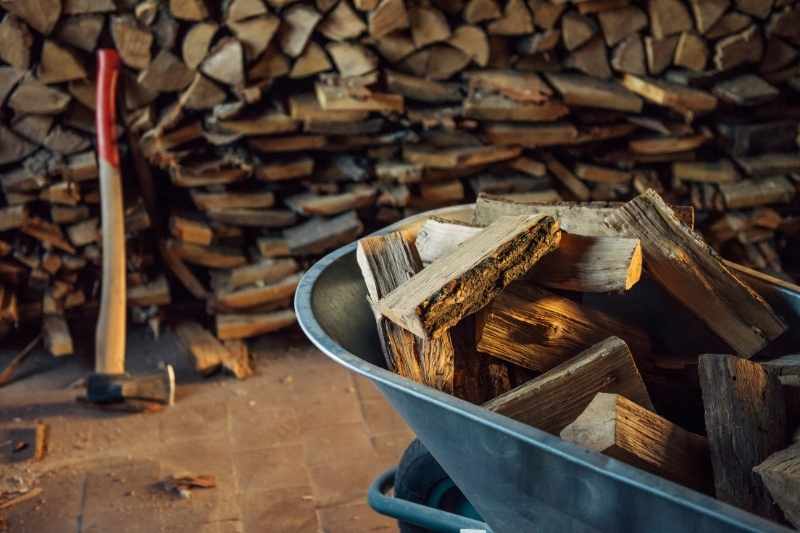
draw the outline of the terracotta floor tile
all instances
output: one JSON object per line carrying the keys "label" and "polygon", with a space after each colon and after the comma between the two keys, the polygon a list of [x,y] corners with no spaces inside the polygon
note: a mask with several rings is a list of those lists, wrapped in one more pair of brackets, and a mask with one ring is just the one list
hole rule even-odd
{"label": "terracotta floor tile", "polygon": [[323,396],[295,394],[295,409],[298,414],[298,423],[302,431],[334,423],[364,423],[361,403],[351,386],[350,388],[336,388],[327,395]]}
{"label": "terracotta floor tile", "polygon": [[44,531],[56,533],[76,533],[82,503],[85,474],[80,470],[64,468],[58,471],[50,472],[39,478],[39,485],[42,489],[42,494],[38,497],[0,512],[5,514],[9,532],[20,533],[38,533]]}
{"label": "terracotta floor tile", "polygon": [[235,490],[218,487],[210,489],[193,489],[189,499],[183,499],[177,496],[164,494],[159,509],[162,530],[188,531],[200,526],[205,527],[209,524],[224,521],[239,521],[242,516],[241,503]]}
{"label": "terracotta floor tile", "polygon": [[303,436],[305,444],[305,453],[306,463],[311,466],[334,463],[376,462],[377,458],[364,424],[359,423],[340,424],[321,426],[304,431]]}
{"label": "terracotta floor tile", "polygon": [[261,449],[268,447],[298,443],[302,440],[296,414],[294,408],[272,408],[262,402],[241,399],[230,402],[231,424],[231,439],[232,449],[237,451]]}
{"label": "terracotta floor tile", "polygon": [[206,402],[202,404],[188,407],[180,406],[176,409],[169,409],[158,416],[159,432],[161,441],[166,443],[224,435],[228,432],[228,411],[226,402]]}
{"label": "terracotta floor tile", "polygon": [[135,510],[125,510],[115,509],[84,516],[81,526],[80,533],[107,533],[117,531],[128,533],[152,533],[161,529],[160,517],[158,513],[146,513]]}
{"label": "terracotta floor tile", "polygon": [[353,375],[353,381],[359,397],[362,400],[384,400],[383,396],[379,390],[372,381],[362,376],[357,375]]}
{"label": "terracotta floor tile", "polygon": [[379,514],[372,510],[366,502],[356,503],[356,504],[336,506],[318,510],[322,533],[329,533],[378,532],[389,533],[398,531],[397,522],[393,519]]}
{"label": "terracotta floor tile", "polygon": [[83,508],[82,512],[84,521],[113,511],[128,512],[154,510],[159,506],[160,492],[156,485],[161,479],[160,465],[156,461],[137,459],[118,458],[108,460],[97,466],[93,467],[87,472],[83,498]]}
{"label": "terracotta floor tile", "polygon": [[405,450],[414,438],[414,434],[409,430],[405,431],[386,433],[372,436],[371,441],[374,449],[378,455],[382,460],[397,463]]}
{"label": "terracotta floor tile", "polygon": [[284,489],[309,486],[310,481],[306,467],[302,459],[304,455],[304,445],[288,445],[240,452],[236,453],[233,459],[238,481],[238,492],[247,493],[254,491],[276,489]]}
{"label": "terracotta floor tile", "polygon": [[381,465],[375,462],[339,462],[310,466],[309,470],[316,503],[319,508],[365,500],[369,486],[381,471]]}
{"label": "terracotta floor tile", "polygon": [[243,520],[245,533],[259,533],[276,532],[285,533],[317,533],[319,529],[318,522],[310,487],[297,487],[297,488],[262,491],[254,491],[242,494],[241,498],[243,503]]}
{"label": "terracotta floor tile", "polygon": [[160,463],[161,479],[171,475],[193,474],[198,475],[215,475],[217,485],[227,490],[236,490],[236,485],[230,441],[226,434],[217,436],[170,443],[160,446],[155,455]]}
{"label": "terracotta floor tile", "polygon": [[392,407],[384,400],[366,400],[362,402],[363,414],[369,430],[372,434],[376,434],[389,433],[409,430],[407,425],[400,415],[396,413]]}
{"label": "terracotta floor tile", "polygon": [[293,408],[280,408],[264,407],[259,404],[253,405],[242,402],[235,409],[231,409],[231,448],[236,451],[253,450],[291,444],[298,444],[302,441],[295,411]]}
{"label": "terracotta floor tile", "polygon": [[118,414],[91,422],[92,446],[99,446],[100,449],[121,451],[127,449],[143,446],[152,446],[158,441],[158,429],[160,418],[165,413],[149,414],[139,413],[141,414]]}

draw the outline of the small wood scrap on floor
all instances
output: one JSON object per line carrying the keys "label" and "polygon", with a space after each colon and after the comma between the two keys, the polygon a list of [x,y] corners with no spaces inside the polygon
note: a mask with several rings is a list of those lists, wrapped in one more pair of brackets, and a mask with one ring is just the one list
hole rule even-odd
{"label": "small wood scrap on floor", "polygon": [[46,457],[50,434],[49,425],[43,422],[38,422],[32,427],[11,428],[0,430],[0,464],[18,463],[27,461],[34,462],[40,462]]}
{"label": "small wood scrap on floor", "polygon": [[254,374],[254,362],[246,342],[240,339],[220,340],[209,331],[196,322],[182,322],[176,326],[175,332],[191,357],[194,365],[195,371],[204,376],[208,376],[223,369],[238,379],[246,379]]}
{"label": "small wood scrap on floor", "polygon": [[172,494],[182,499],[191,499],[193,489],[211,489],[217,486],[215,475],[198,475],[184,474],[182,475],[170,475],[161,482],[161,486],[165,492]]}

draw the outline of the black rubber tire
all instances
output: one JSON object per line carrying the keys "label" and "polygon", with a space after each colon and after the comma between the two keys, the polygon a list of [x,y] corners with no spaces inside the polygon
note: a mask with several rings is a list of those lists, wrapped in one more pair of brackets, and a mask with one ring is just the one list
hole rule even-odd
{"label": "black rubber tire", "polygon": [[[397,469],[394,488],[395,497],[416,503],[425,505],[432,490],[440,483],[449,478],[447,474],[419,440],[415,438],[404,452]],[[398,521],[399,528],[401,533],[429,533],[429,530],[402,521]]]}

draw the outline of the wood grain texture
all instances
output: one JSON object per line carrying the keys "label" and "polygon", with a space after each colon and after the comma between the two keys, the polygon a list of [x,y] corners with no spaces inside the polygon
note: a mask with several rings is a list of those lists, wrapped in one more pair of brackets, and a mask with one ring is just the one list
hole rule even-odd
{"label": "wood grain texture", "polygon": [[465,317],[481,309],[506,286],[529,271],[539,259],[557,247],[560,237],[558,224],[552,217],[537,215],[502,218],[449,255],[441,258],[376,303],[378,311],[389,319],[421,337],[438,336]]}
{"label": "wood grain texture", "polygon": [[[594,236],[604,236],[613,235],[605,224],[605,218],[622,204],[611,202],[592,202],[586,203],[572,202],[542,203],[517,202],[486,194],[480,194],[477,199],[472,222],[478,225],[486,226],[503,216],[511,216],[541,214],[552,216],[558,219],[561,229],[575,235]],[[692,207],[675,206],[674,210],[681,220],[690,227],[694,227],[694,211]]]}
{"label": "wood grain texture", "polygon": [[[405,377],[447,392],[453,391],[454,351],[451,335],[447,332],[437,338],[431,339],[420,338],[376,313],[376,320],[383,350],[389,368]],[[399,231],[380,236],[359,239],[356,258],[367,286],[369,298],[372,305],[409,280],[422,269],[422,263],[414,247],[413,234],[407,231]]]}
{"label": "wood grain texture", "polygon": [[615,335],[625,340],[637,356],[649,353],[650,343],[646,333],[633,325],[616,319],[602,312],[589,308],[530,284],[520,282],[509,286],[480,312],[476,334],[478,350],[496,356],[523,367],[539,371],[549,370],[610,335]]}
{"label": "wood grain texture", "polygon": [[771,497],[783,512],[784,516],[790,521],[795,528],[800,528],[800,443],[796,443],[791,446],[771,455],[763,462],[754,468],[754,472],[761,480],[766,487]]}
{"label": "wood grain texture", "polygon": [[708,442],[704,437],[689,432],[619,394],[598,393],[581,414],[559,433],[562,439],[575,443],[702,492],[710,493],[712,485],[712,473],[710,468]]}
{"label": "wood grain texture", "polygon": [[[542,286],[582,292],[607,292],[628,290],[640,279],[642,270],[642,256],[641,247],[638,240],[619,237],[586,237],[562,231],[559,247],[541,260],[526,277]],[[436,217],[432,217],[425,222],[417,235],[416,246],[423,263],[427,264],[453,251],[464,242],[482,231],[483,227]]]}
{"label": "wood grain texture", "polygon": [[608,337],[541,375],[486,403],[486,408],[551,433],[557,434],[580,415],[598,392],[617,393],[651,410],[652,402],[629,349],[625,342],[616,337]]}
{"label": "wood grain texture", "polygon": [[788,445],[790,439],[784,396],[777,372],[753,362],[730,355],[700,355],[698,371],[702,390],[706,425],[714,474],[716,493],[718,499],[771,519],[780,520],[781,515],[759,477],[753,472],[753,468]]}
{"label": "wood grain texture", "polygon": [[741,356],[750,357],[762,349],[771,340],[779,336],[786,329],[786,325],[765,300],[732,274],[709,245],[676,218],[675,214],[654,191],[650,190],[610,214],[606,220],[608,226],[622,235],[637,238],[641,241],[648,270],[657,282],[702,320]]}

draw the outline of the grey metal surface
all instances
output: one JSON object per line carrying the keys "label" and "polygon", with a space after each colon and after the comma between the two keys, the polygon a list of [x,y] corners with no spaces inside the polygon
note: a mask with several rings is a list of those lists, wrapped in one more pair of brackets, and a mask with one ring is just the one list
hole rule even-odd
{"label": "grey metal surface", "polygon": [[[779,526],[724,503],[602,455],[560,440],[556,437],[387,371],[378,341],[373,314],[366,301],[366,291],[355,260],[355,243],[328,254],[308,271],[299,284],[294,302],[300,325],[310,340],[324,353],[346,367],[372,380],[473,504],[495,533],[608,531],[613,532],[636,531],[659,532],[692,531],[787,531]],[[747,280],[784,314],[796,336],[800,326],[800,294],[755,278]],[[662,302],[651,301],[640,318],[659,317]],[[438,215],[462,211],[464,207],[436,211]],[[410,224],[432,215],[428,213],[400,223]]]}

